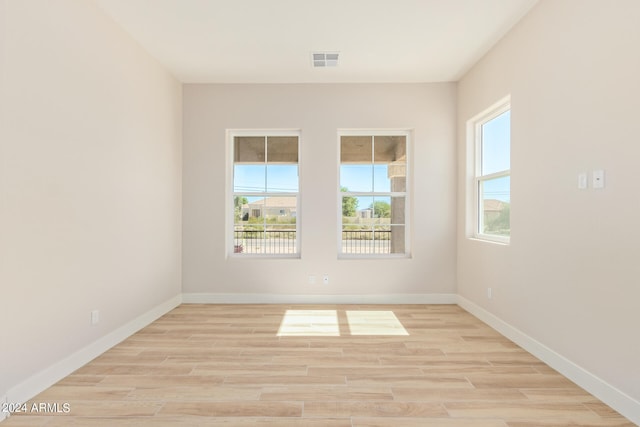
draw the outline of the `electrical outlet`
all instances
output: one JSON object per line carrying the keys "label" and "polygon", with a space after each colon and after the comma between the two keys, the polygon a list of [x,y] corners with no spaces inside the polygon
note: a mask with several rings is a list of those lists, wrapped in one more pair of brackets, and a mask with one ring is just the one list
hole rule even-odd
{"label": "electrical outlet", "polygon": [[592,176],[592,187],[595,189],[601,189],[605,187],[605,181],[604,170],[594,170]]}
{"label": "electrical outlet", "polygon": [[487,297],[488,299],[492,299],[493,295],[492,294],[492,288],[487,288]]}
{"label": "electrical outlet", "polygon": [[308,284],[312,284],[310,285],[316,284],[317,280],[316,275],[309,275],[308,278]]}
{"label": "electrical outlet", "polygon": [[328,285],[329,283],[329,276],[330,275],[327,274],[323,275],[323,283],[324,285]]}

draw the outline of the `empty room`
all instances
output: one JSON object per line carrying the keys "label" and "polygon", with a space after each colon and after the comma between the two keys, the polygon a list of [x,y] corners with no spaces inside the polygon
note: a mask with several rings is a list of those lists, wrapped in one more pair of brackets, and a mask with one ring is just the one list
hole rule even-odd
{"label": "empty room", "polygon": [[0,426],[435,426],[488,427],[640,425],[640,191],[635,181],[640,151],[640,1],[633,0],[0,0]]}

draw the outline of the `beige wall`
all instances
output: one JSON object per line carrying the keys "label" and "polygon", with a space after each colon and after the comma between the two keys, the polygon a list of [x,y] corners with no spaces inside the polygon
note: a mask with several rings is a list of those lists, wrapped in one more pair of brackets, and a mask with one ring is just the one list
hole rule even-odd
{"label": "beige wall", "polygon": [[[379,294],[451,294],[455,292],[455,84],[303,85],[199,85],[184,85],[183,293],[241,294],[354,295]],[[337,129],[382,128],[414,129],[413,154],[413,238],[411,259],[358,260],[337,260],[337,232],[338,146]],[[225,220],[226,168],[225,129],[301,129],[300,167],[302,259],[228,259],[225,250]],[[329,274],[331,283],[310,285],[307,278],[312,274]]]}
{"label": "beige wall", "polygon": [[[0,152],[0,397],[18,384],[180,293],[181,267],[181,85],[151,59],[128,36],[89,1],[79,0],[3,0],[0,9],[2,49]],[[90,326],[90,311],[100,309],[101,321],[95,326]]]}
{"label": "beige wall", "polygon": [[[459,152],[458,293],[636,400],[640,402],[640,346],[638,342],[640,287],[640,226],[640,194],[637,177],[640,154],[640,24],[640,3],[636,0],[599,1],[571,0],[543,0],[482,60],[459,82],[458,111]],[[479,242],[466,238],[465,210],[470,208],[465,192],[468,183],[465,132],[465,121],[508,94],[512,96],[512,238],[509,246]],[[578,172],[605,169],[606,189],[577,190]],[[487,299],[487,287],[493,288],[493,299]]]}

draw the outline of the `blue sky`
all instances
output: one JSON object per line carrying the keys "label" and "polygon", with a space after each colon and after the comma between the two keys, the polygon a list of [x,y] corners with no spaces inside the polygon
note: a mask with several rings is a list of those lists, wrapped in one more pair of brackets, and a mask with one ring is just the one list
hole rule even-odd
{"label": "blue sky", "polygon": [[[483,142],[482,163],[482,174],[489,174],[505,170],[510,169],[510,109],[482,126],[482,138]],[[484,199],[495,199],[507,202],[510,202],[510,177],[504,177],[502,178],[484,182]]]}
{"label": "blue sky", "polygon": [[351,165],[347,164],[340,167],[340,186],[345,187],[352,192],[390,192],[390,181],[387,175],[387,165],[380,164],[372,165]]}
{"label": "blue sky", "polygon": [[[297,192],[299,187],[298,180],[298,165],[249,165],[235,164],[234,169],[234,192]],[[482,126],[483,137],[482,174],[487,174],[510,169],[510,110],[488,122]],[[340,166],[340,187],[347,187],[350,192],[390,192],[390,181],[387,177],[387,164],[363,165],[346,164]],[[510,202],[510,178],[507,177],[485,182],[484,187],[485,199],[495,199]],[[362,209],[368,207],[373,200],[369,197],[362,197],[358,207]],[[250,202],[262,197],[249,197]]]}
{"label": "blue sky", "polygon": [[[234,167],[234,192],[253,192],[257,193],[266,191],[271,192],[297,192],[299,187],[298,178],[298,165],[240,165],[236,164]],[[246,197],[251,202],[264,198],[263,197]]]}
{"label": "blue sky", "polygon": [[[235,165],[234,172],[234,192],[298,192],[298,169],[296,165],[243,165]],[[341,170],[341,186],[346,187],[351,191],[358,192],[368,192],[372,191],[383,192],[390,192],[390,181],[387,177],[387,165],[342,165]]]}
{"label": "blue sky", "polygon": [[[234,165],[234,192],[284,192],[298,192],[298,165]],[[342,165],[341,170],[341,186],[355,192],[368,192],[372,191],[383,192],[390,192],[390,181],[387,177],[387,165]],[[358,209],[368,208],[375,200],[371,197],[358,197]],[[251,196],[246,198],[251,202],[263,198],[262,196]],[[378,197],[374,199],[390,203],[390,197]]]}

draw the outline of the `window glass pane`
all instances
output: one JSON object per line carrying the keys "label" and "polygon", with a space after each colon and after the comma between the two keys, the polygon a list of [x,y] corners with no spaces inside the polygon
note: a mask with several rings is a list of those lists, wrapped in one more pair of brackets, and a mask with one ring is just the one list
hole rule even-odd
{"label": "window glass pane", "polygon": [[388,172],[390,187],[390,192],[406,192],[406,166],[405,162],[399,163],[394,162],[388,166]]}
{"label": "window glass pane", "polygon": [[342,204],[343,226],[350,225],[360,228],[363,226],[368,226],[372,223],[373,215],[373,211],[371,208],[373,201],[373,197],[366,197],[344,196],[342,198]]}
{"label": "window glass pane", "polygon": [[242,211],[242,221],[251,223],[262,222],[262,220],[264,209],[264,198],[252,196],[253,197],[235,196],[241,200],[243,204]]}
{"label": "window glass pane", "polygon": [[404,225],[406,216],[406,196],[398,196],[396,197],[390,197],[390,211],[389,215],[390,223],[393,224]]}
{"label": "window glass pane", "polygon": [[341,136],[341,149],[340,153],[341,159],[341,163],[371,163],[373,158],[372,155],[372,136]]}
{"label": "window glass pane", "polygon": [[378,192],[387,192],[391,191],[391,181],[388,175],[388,166],[385,164],[375,164],[373,167],[373,172],[374,180],[373,191]]}
{"label": "window glass pane", "polygon": [[510,176],[488,180],[480,181],[480,202],[481,222],[480,233],[484,234],[500,236],[510,236]]}
{"label": "window glass pane", "polygon": [[405,242],[405,225],[390,225],[389,248],[389,253],[406,253]]}
{"label": "window glass pane", "polygon": [[265,137],[243,136],[234,137],[234,163],[262,163],[266,160],[265,153]]}
{"label": "window glass pane", "polygon": [[296,224],[297,208],[297,196],[286,196],[284,197],[267,197],[265,210],[263,214],[268,224]]}
{"label": "window glass pane", "polygon": [[510,169],[510,109],[495,118],[487,122],[482,125],[482,148],[481,146],[482,168],[481,175],[485,175]]}
{"label": "window glass pane", "polygon": [[342,253],[347,254],[370,254],[374,253],[373,242],[373,230],[371,227],[363,226],[354,226],[350,225],[343,227],[342,233],[342,242],[341,240]]}
{"label": "window glass pane", "polygon": [[373,165],[370,163],[367,164],[359,165],[341,165],[340,170],[340,184],[341,188],[345,188],[349,191],[354,192],[369,192],[373,191]]}
{"label": "window glass pane", "polygon": [[363,197],[343,196],[342,200],[343,210],[342,235],[342,253],[359,254],[373,253],[371,245],[373,238],[372,224],[376,221],[373,217],[373,207],[374,197]]}
{"label": "window glass pane", "polygon": [[243,225],[248,221],[250,213],[248,198],[243,196],[234,196],[234,225]]}
{"label": "window glass pane", "polygon": [[379,171],[377,169],[375,175],[374,191],[378,192],[383,191],[387,191],[402,192],[406,191],[406,136],[376,136],[374,139],[374,160],[376,168],[381,167]]}
{"label": "window glass pane", "polygon": [[[384,220],[383,222],[389,222],[390,218],[391,204],[391,197],[385,196],[376,196],[368,207],[370,209],[372,209],[372,216],[377,219]],[[377,221],[379,223],[382,221]]]}
{"label": "window glass pane", "polygon": [[[400,136],[374,136],[374,157],[373,161],[376,163],[389,163],[395,160],[397,156],[403,156],[404,148],[404,137]],[[399,153],[395,152],[400,149]]]}
{"label": "window glass pane", "polygon": [[263,242],[264,238],[264,226],[261,219],[245,214],[247,215],[236,220],[234,226],[234,253],[249,253],[251,254],[262,253],[264,246]]}
{"label": "window glass pane", "polygon": [[289,225],[275,225],[267,224],[265,231],[265,240],[264,244],[265,248],[265,253],[270,254],[292,254],[296,252],[296,231],[295,224]]}
{"label": "window glass pane", "polygon": [[266,183],[267,181],[266,192],[298,192],[298,165],[278,165],[268,164],[266,167],[267,174]]}
{"label": "window glass pane", "polygon": [[266,187],[265,176],[265,164],[257,165],[235,164],[234,167],[234,185],[233,192],[264,192]]}
{"label": "window glass pane", "polygon": [[267,159],[268,163],[279,163],[294,164],[298,163],[298,136],[275,136],[267,138]]}
{"label": "window glass pane", "polygon": [[373,197],[367,196],[356,197],[357,200],[358,208],[356,211],[356,216],[358,224],[362,226],[369,226],[373,223],[374,215],[372,207],[374,201]]}
{"label": "window glass pane", "polygon": [[265,253],[264,252],[265,243],[264,230],[254,226],[255,227],[248,227],[242,231],[235,231],[234,253],[257,254]]}
{"label": "window glass pane", "polygon": [[265,253],[270,254],[280,254],[295,253],[296,249],[296,227],[297,205],[297,197],[293,196],[287,196],[283,197],[266,197],[265,212]]}
{"label": "window glass pane", "polygon": [[351,222],[355,222],[357,218],[359,206],[360,202],[357,197],[351,196],[342,196],[342,211],[343,221]]}
{"label": "window glass pane", "polygon": [[373,202],[375,219],[374,228],[374,241],[375,253],[405,253],[405,196],[398,197],[376,197]]}
{"label": "window glass pane", "polygon": [[386,254],[390,253],[390,230],[389,225],[385,225],[381,226],[377,225],[372,228],[371,233],[367,236],[368,244],[367,253],[378,254]]}
{"label": "window glass pane", "polygon": [[374,136],[374,162],[377,163],[406,162],[406,136]]}

